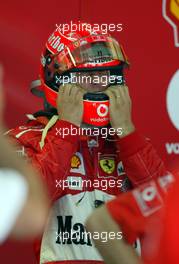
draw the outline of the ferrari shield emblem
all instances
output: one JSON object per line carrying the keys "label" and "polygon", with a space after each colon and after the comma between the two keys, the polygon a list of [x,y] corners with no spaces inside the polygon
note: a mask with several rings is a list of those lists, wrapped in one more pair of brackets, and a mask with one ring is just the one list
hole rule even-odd
{"label": "ferrari shield emblem", "polygon": [[113,173],[115,169],[115,160],[113,159],[103,159],[99,161],[101,169],[106,173],[109,174]]}

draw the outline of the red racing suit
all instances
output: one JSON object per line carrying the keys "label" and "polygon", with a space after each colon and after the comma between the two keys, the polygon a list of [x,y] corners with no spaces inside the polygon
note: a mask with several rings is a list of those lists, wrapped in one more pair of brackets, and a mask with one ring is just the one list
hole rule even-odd
{"label": "red racing suit", "polygon": [[170,263],[175,264],[179,263],[178,239],[179,233],[178,222],[179,224],[179,208],[178,203],[179,183],[176,172],[174,176],[173,174],[168,174],[157,179],[141,185],[133,190],[119,196],[113,200],[106,203],[106,206],[111,216],[119,225],[125,239],[131,245],[138,237],[142,242],[143,247],[142,254],[142,259],[144,264],[157,264]]}
{"label": "red racing suit", "polygon": [[[70,135],[63,136],[56,132],[63,128],[77,127],[65,121],[58,120],[54,126],[50,128],[46,136],[44,146],[41,150],[39,143],[41,139],[43,129],[48,121],[43,117],[39,117],[24,126],[20,126],[9,131],[9,135],[15,139],[20,145],[18,153],[22,155],[27,155],[40,172],[42,177],[48,188],[50,196],[52,200],[52,209],[41,241],[36,248],[40,263],[57,264],[75,264],[80,263],[92,264],[103,263],[102,258],[97,251],[89,235],[84,236],[85,230],[85,220],[97,206],[112,199],[117,195],[128,190],[133,186],[137,186],[150,180],[166,173],[163,163],[157,154],[151,143],[136,131],[129,135],[121,139],[113,137],[111,138],[104,138],[97,136],[82,137],[78,135]],[[61,234],[70,234],[65,239]]]}

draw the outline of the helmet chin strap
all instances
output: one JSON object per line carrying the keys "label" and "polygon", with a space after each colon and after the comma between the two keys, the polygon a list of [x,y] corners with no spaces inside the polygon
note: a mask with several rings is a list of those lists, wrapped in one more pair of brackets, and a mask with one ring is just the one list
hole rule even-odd
{"label": "helmet chin strap", "polygon": [[39,79],[32,81],[30,87],[30,89],[33,95],[38,96],[36,97],[44,98],[44,92],[40,89],[41,85],[41,80]]}

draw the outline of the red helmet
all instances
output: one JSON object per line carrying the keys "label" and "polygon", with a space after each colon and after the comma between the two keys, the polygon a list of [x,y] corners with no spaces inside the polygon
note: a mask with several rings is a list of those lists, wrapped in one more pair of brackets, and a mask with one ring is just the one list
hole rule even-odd
{"label": "red helmet", "polygon": [[[47,101],[52,107],[56,108],[56,101],[59,88],[62,83],[61,78],[62,76],[66,76],[70,73],[74,72],[110,70],[110,74],[116,75],[123,74],[124,67],[129,64],[123,49],[115,39],[108,34],[104,34],[103,32],[91,30],[90,24],[78,22],[76,31],[69,30],[63,33],[58,27],[49,38],[42,54],[41,61],[40,76],[41,86]],[[83,122],[95,126],[106,126],[109,122],[109,112],[108,114],[109,99],[104,93],[87,93],[84,97],[84,107]]]}

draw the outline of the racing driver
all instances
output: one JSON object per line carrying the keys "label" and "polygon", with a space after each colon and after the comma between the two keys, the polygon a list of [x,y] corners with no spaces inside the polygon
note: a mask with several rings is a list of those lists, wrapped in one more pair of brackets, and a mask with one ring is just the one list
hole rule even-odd
{"label": "racing driver", "polygon": [[[21,152],[32,160],[32,164],[38,168],[44,181],[48,188],[51,199],[51,210],[42,239],[35,246],[38,263],[48,264],[57,263],[75,264],[80,263],[104,263],[102,258],[96,249],[89,234],[84,235],[86,231],[85,224],[86,218],[96,208],[119,194],[159,176],[165,174],[165,167],[150,142],[137,131],[131,117],[131,101],[124,77],[124,69],[129,63],[122,47],[110,34],[91,30],[87,27],[80,30],[62,32],[57,28],[49,38],[42,53],[40,74],[39,79],[33,82],[32,89],[33,93],[43,98],[44,102],[44,109],[32,115],[28,115],[30,121],[24,126],[20,126],[10,131],[9,135],[19,142]],[[86,77],[87,82],[81,81],[81,77]],[[138,251],[141,247],[137,242]],[[80,130],[88,132],[81,134]],[[107,80],[104,84],[103,80]]]}

